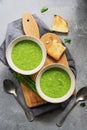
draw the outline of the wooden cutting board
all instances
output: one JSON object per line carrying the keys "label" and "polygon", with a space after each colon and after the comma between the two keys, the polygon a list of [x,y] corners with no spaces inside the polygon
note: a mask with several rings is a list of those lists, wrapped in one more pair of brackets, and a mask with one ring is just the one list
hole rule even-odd
{"label": "wooden cutting board", "polygon": [[[23,20],[23,26],[25,33],[25,34],[29,35],[33,35],[34,32],[34,36],[38,38],[40,37],[39,32],[39,30],[36,22],[32,15],[28,13],[25,13],[23,16],[22,22]],[[45,101],[36,94],[31,90],[21,83],[21,86],[24,96],[27,106],[32,107],[34,107],[45,104],[47,102]],[[46,48],[47,50],[47,48],[52,41],[55,40],[57,40],[59,44],[62,44],[62,42],[60,38],[55,34],[51,33],[47,33],[45,34],[41,37],[41,41],[42,41]],[[60,63],[68,67],[68,62],[65,54],[63,54],[59,60],[60,61],[55,61],[54,59],[47,55],[46,61],[44,66],[48,65],[49,64],[56,63]],[[35,74],[31,76],[35,79],[37,75],[37,72],[36,74]],[[37,29],[36,30],[36,31],[33,30]],[[48,43],[49,40],[49,44]]]}

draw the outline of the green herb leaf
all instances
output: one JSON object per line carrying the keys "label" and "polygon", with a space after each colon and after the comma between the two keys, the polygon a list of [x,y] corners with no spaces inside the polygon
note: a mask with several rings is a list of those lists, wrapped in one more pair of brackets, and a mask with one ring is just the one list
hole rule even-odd
{"label": "green herb leaf", "polygon": [[26,84],[26,87],[30,88],[30,89],[36,93],[37,93],[36,87],[34,79],[29,76],[25,75],[22,75],[18,73],[15,72],[13,73],[14,77],[18,79],[18,81],[22,82],[25,86]]}
{"label": "green herb leaf", "polygon": [[81,107],[85,107],[87,105],[85,103],[81,103],[80,105]]}
{"label": "green herb leaf", "polygon": [[69,43],[70,44],[71,43],[71,39],[69,38],[65,38],[64,41],[65,43]]}
{"label": "green herb leaf", "polygon": [[48,7],[45,7],[45,6],[41,8],[41,13],[42,13],[48,10]]}

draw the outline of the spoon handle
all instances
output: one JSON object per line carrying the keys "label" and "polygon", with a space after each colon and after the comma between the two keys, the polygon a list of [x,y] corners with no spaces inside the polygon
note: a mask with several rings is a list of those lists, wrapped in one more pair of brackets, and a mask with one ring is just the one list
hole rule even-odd
{"label": "spoon handle", "polygon": [[15,98],[21,106],[23,109],[27,118],[29,121],[30,122],[34,120],[34,115],[31,109],[28,107],[24,105],[23,104],[16,95]]}
{"label": "spoon handle", "polygon": [[61,127],[65,120],[68,115],[71,111],[77,104],[77,103],[78,102],[74,101],[74,97],[73,97],[63,112],[62,111],[58,118],[56,125],[59,127]]}

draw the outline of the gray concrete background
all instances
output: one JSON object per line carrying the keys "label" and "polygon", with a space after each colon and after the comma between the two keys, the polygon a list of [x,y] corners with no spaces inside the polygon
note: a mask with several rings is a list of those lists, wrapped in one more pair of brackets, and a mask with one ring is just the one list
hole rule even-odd
{"label": "gray concrete background", "polygon": [[[35,14],[45,22],[50,29],[52,21],[54,13],[55,14],[57,14],[61,16],[67,20],[69,24],[70,28],[69,32],[67,35],[63,35],[59,34],[60,38],[63,40],[67,37],[71,38],[71,44],[66,44],[70,51],[75,61],[77,70],[76,89],[78,90],[82,87],[87,85],[87,0],[47,0],[31,0],[4,0],[0,0],[0,46],[3,41],[5,37],[7,27],[8,23],[9,23],[22,17],[22,14],[27,11],[33,14]],[[70,114],[61,128],[56,127],[56,122],[58,118],[58,111],[55,111],[36,118],[33,122],[29,123],[22,109],[18,103],[16,101],[13,96],[6,94],[3,90],[3,80],[7,78],[14,80],[16,83],[16,80],[15,80],[10,72],[7,67],[0,62],[0,130],[75,130],[87,130],[87,100],[86,103],[86,107],[82,108],[79,104],[77,106]],[[42,6],[46,6],[49,8],[47,12],[41,14],[40,10]]]}

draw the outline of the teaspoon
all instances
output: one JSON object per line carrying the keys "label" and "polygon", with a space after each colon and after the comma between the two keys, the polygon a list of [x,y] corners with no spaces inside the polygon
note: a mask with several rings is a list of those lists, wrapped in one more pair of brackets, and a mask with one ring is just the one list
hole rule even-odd
{"label": "teaspoon", "polygon": [[15,84],[13,83],[14,82],[8,79],[6,79],[3,81],[3,85],[5,92],[8,92],[6,93],[10,94],[14,95],[15,99],[16,99],[23,109],[26,115],[26,116],[30,122],[34,120],[34,116],[32,110],[26,106],[24,105],[23,104],[19,99],[17,93],[17,88]]}
{"label": "teaspoon", "polygon": [[87,99],[87,86],[82,88],[77,92],[76,97],[74,104],[72,104],[72,99],[70,102],[63,112],[61,113],[59,118],[58,119],[57,123],[55,124],[60,127],[61,127],[66,118],[71,111],[79,102],[84,101]]}

